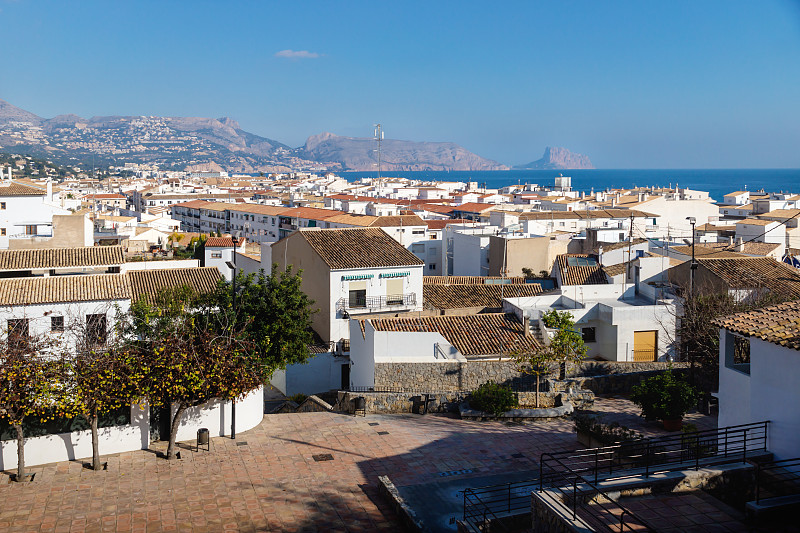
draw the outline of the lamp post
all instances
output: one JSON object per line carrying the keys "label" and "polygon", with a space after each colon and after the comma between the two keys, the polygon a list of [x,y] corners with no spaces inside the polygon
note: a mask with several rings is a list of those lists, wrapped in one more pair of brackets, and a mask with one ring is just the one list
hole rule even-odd
{"label": "lamp post", "polygon": [[[696,233],[695,229],[696,221],[696,217],[687,217],[686,220],[688,220],[692,228],[692,238],[691,245],[692,255],[690,267],[689,307],[692,314],[692,321],[696,321],[695,296],[695,272],[698,266],[696,260],[695,251]],[[693,346],[689,347],[690,377],[690,382],[693,387],[695,383],[695,362]]]}
{"label": "lamp post", "polygon": [[[236,265],[236,249],[239,243],[238,232],[232,236],[233,247],[232,256],[232,262],[230,261],[226,262],[226,264],[232,271],[232,287],[233,291],[232,298],[233,324],[235,328],[236,320],[236,276],[237,272]],[[236,439],[236,434],[235,426],[236,424],[236,403],[234,398],[231,403],[231,439]]]}

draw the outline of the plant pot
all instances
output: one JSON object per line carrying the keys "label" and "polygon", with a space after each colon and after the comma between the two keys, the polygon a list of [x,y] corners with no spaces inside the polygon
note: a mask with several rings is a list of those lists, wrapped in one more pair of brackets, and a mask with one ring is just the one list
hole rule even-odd
{"label": "plant pot", "polygon": [[681,430],[682,426],[682,418],[676,419],[662,420],[662,422],[664,429],[670,432],[676,432]]}

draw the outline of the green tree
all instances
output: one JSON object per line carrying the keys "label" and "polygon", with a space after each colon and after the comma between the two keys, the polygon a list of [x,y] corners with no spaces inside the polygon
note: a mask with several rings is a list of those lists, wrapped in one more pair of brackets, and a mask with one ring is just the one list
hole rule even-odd
{"label": "green tree", "polygon": [[269,370],[270,374],[275,370],[284,368],[290,364],[305,363],[309,357],[308,345],[312,343],[311,317],[313,301],[301,290],[302,270],[293,275],[291,265],[281,272],[274,263],[270,275],[266,275],[262,269],[258,274],[236,274],[237,293],[235,311],[233,306],[232,283],[220,281],[216,298],[220,309],[225,309],[230,317],[226,323],[236,324],[258,348],[258,364]]}
{"label": "green tree", "polygon": [[[55,413],[53,406],[57,404],[61,389],[59,385],[59,377],[64,375],[62,361],[58,355],[51,353],[52,345],[47,339],[30,338],[27,333],[19,330],[22,326],[18,323],[16,332],[11,327],[0,343],[0,418],[4,419],[15,431],[17,446],[17,462],[16,482],[25,480],[24,427],[26,421],[34,419],[44,422],[54,417]],[[23,327],[27,330],[28,325],[25,319]]]}
{"label": "green tree", "polygon": [[570,363],[580,362],[586,355],[588,349],[585,345],[581,334],[576,331],[574,318],[570,312],[562,312],[552,309],[543,315],[542,319],[545,326],[549,329],[555,330],[555,334],[545,342],[543,349],[546,353],[545,357],[550,360],[559,362],[561,366],[560,379],[564,379],[566,375],[566,366]]}
{"label": "green tree", "polygon": [[518,371],[524,374],[532,375],[536,378],[535,401],[535,407],[538,408],[540,404],[539,399],[540,383],[541,377],[551,374],[551,364],[555,361],[553,352],[545,346],[536,349],[511,352],[511,356],[515,361]]}

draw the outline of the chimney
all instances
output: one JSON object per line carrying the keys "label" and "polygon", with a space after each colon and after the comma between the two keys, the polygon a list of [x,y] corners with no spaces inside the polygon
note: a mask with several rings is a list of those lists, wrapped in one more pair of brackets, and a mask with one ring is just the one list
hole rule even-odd
{"label": "chimney", "polygon": [[743,252],[744,250],[744,245],[742,237],[738,237],[736,241],[735,250],[737,252]]}
{"label": "chimney", "polygon": [[734,244],[734,238],[733,236],[729,236],[729,247],[732,247]]}
{"label": "chimney", "polygon": [[53,182],[48,180],[46,184],[46,196],[48,204],[53,202]]}
{"label": "chimney", "polygon": [[531,336],[530,322],[530,318],[527,314],[523,313],[524,335],[526,338]]}
{"label": "chimney", "polygon": [[616,202],[617,198],[615,196],[611,198],[611,207],[614,208],[616,207]]}

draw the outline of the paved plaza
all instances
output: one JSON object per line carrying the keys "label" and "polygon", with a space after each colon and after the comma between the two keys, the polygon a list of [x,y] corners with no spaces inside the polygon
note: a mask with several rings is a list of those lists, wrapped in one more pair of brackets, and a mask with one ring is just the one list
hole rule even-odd
{"label": "paved plaza", "polygon": [[[577,448],[572,421],[562,420],[527,425],[466,421],[442,415],[372,415],[357,417],[332,413],[268,414],[257,428],[238,435],[237,439],[213,438],[211,452],[192,450],[187,443],[180,444],[182,459],[169,462],[157,455],[164,443],[154,443],[153,449],[108,456],[108,471],[94,472],[83,468],[81,460],[29,468],[37,474],[33,483],[12,484],[6,474],[0,481],[0,531],[47,531],[70,532],[118,531],[348,531],[401,531],[400,521],[377,491],[377,476],[386,475],[400,488],[457,479],[467,486],[471,477],[476,480],[506,472],[513,473],[534,470],[541,452]],[[597,410],[617,412],[608,417],[630,415],[630,421],[643,424],[632,404],[620,399],[599,399]],[[452,499],[444,514],[459,510],[457,498]]]}

